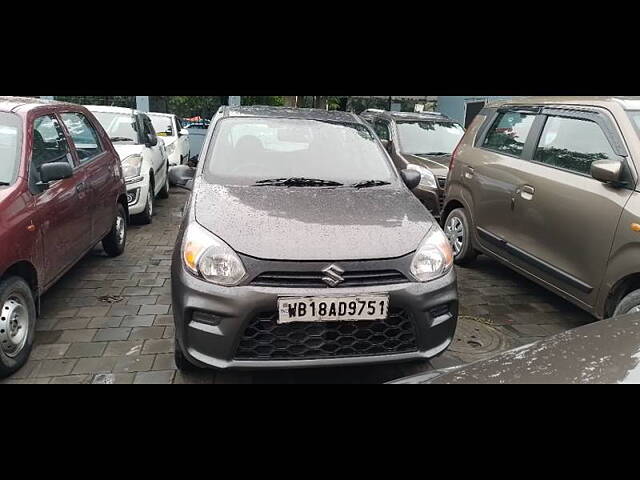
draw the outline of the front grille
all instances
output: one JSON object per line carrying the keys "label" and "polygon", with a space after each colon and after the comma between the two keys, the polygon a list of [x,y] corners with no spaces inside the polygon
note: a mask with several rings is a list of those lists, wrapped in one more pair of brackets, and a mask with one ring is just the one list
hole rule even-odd
{"label": "front grille", "polygon": [[[261,274],[254,278],[251,284],[257,286],[290,287],[309,288],[329,288],[329,285],[321,279],[327,275],[320,271],[314,272],[266,272]],[[409,281],[401,272],[394,270],[379,270],[374,271],[346,272],[340,275],[344,278],[344,281],[336,286],[336,288],[345,287],[354,287],[384,285],[404,283]]]}
{"label": "front grille", "polygon": [[438,176],[437,179],[438,184],[439,188],[444,190],[446,186],[446,183],[447,177],[442,176]]}
{"label": "front grille", "polygon": [[239,360],[275,360],[314,359],[393,354],[417,351],[414,322],[409,314],[402,309],[390,310],[387,320],[359,321],[310,322],[300,322],[277,324],[277,312],[264,313],[255,317],[247,327],[237,350],[235,358]]}

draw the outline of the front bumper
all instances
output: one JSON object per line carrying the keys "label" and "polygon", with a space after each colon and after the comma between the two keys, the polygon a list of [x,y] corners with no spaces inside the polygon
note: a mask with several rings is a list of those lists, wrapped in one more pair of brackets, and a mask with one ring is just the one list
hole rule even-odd
{"label": "front bumper", "polygon": [[[352,288],[283,288],[250,286],[224,287],[213,285],[198,279],[186,272],[181,261],[174,260],[172,271],[172,290],[174,318],[178,345],[187,359],[198,366],[225,369],[291,368],[386,363],[416,359],[426,359],[434,357],[446,349],[452,341],[456,327],[458,312],[458,301],[455,271],[429,283],[414,283]],[[306,359],[236,359],[236,353],[249,323],[257,316],[265,312],[277,311],[277,298],[283,296],[344,296],[376,293],[388,293],[390,300],[390,309],[401,309],[409,314],[415,329],[415,351],[374,355],[330,357]],[[448,306],[444,314],[442,308],[436,317],[434,311],[442,306]]]}
{"label": "front bumper", "polygon": [[143,177],[142,179],[134,183],[127,184],[127,194],[129,202],[129,215],[136,215],[141,213],[145,210],[149,189],[149,181]]}

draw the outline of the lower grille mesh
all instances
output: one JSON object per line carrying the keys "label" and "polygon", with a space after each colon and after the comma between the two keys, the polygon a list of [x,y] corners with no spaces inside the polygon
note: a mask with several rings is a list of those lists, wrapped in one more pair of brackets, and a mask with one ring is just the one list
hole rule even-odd
{"label": "lower grille mesh", "polygon": [[256,316],[247,327],[237,350],[235,358],[239,360],[267,360],[312,359],[391,354],[417,351],[414,323],[407,311],[391,309],[387,320],[361,321],[308,322],[297,322],[277,325],[277,312],[270,312]]}

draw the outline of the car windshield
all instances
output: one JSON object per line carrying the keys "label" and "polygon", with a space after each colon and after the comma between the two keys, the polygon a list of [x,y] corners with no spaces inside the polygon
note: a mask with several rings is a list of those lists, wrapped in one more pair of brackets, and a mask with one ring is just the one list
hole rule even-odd
{"label": "car windshield", "polygon": [[175,134],[173,127],[172,121],[172,117],[157,115],[149,114],[152,124],[158,136],[174,136]]}
{"label": "car windshield", "polygon": [[105,112],[92,112],[101,124],[111,139],[115,143],[120,143],[139,144],[139,139],[135,118],[133,115],[121,113]]}
{"label": "car windshield", "polygon": [[401,152],[409,154],[432,154],[450,155],[457,145],[464,134],[464,130],[461,125],[449,121],[445,122],[439,121],[401,121],[397,122],[397,126]]}
{"label": "car windshield", "polygon": [[395,175],[385,153],[368,128],[361,124],[278,118],[245,118],[223,118],[217,126],[212,149],[207,156],[205,170],[206,179],[212,183],[232,185],[336,186],[340,184],[350,185],[365,181],[391,182]]}
{"label": "car windshield", "polygon": [[19,117],[13,114],[5,113],[0,113],[0,189],[4,186],[11,185],[16,179],[20,159],[21,149],[21,125]]}

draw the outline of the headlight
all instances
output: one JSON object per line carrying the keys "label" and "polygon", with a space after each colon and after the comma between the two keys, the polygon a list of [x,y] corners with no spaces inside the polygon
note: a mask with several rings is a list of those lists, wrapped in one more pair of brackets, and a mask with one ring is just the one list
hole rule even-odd
{"label": "headlight", "polygon": [[452,267],[454,254],[451,247],[445,235],[438,226],[434,226],[430,232],[425,237],[418,248],[411,263],[410,270],[412,274],[418,281],[423,282],[429,281],[445,275]]}
{"label": "headlight", "polygon": [[421,174],[420,185],[424,187],[437,188],[437,183],[435,177],[431,171],[424,167],[412,164],[407,165],[407,169],[414,170]]}
{"label": "headlight", "polygon": [[139,176],[142,166],[143,160],[140,155],[131,155],[122,160],[122,165],[123,173],[126,179],[127,179]]}
{"label": "headlight", "polygon": [[246,276],[246,271],[239,257],[229,246],[216,236],[197,224],[193,223],[187,227],[184,237],[182,248],[182,255],[185,266],[192,274],[199,276],[212,283],[224,286],[230,286],[237,285]]}

